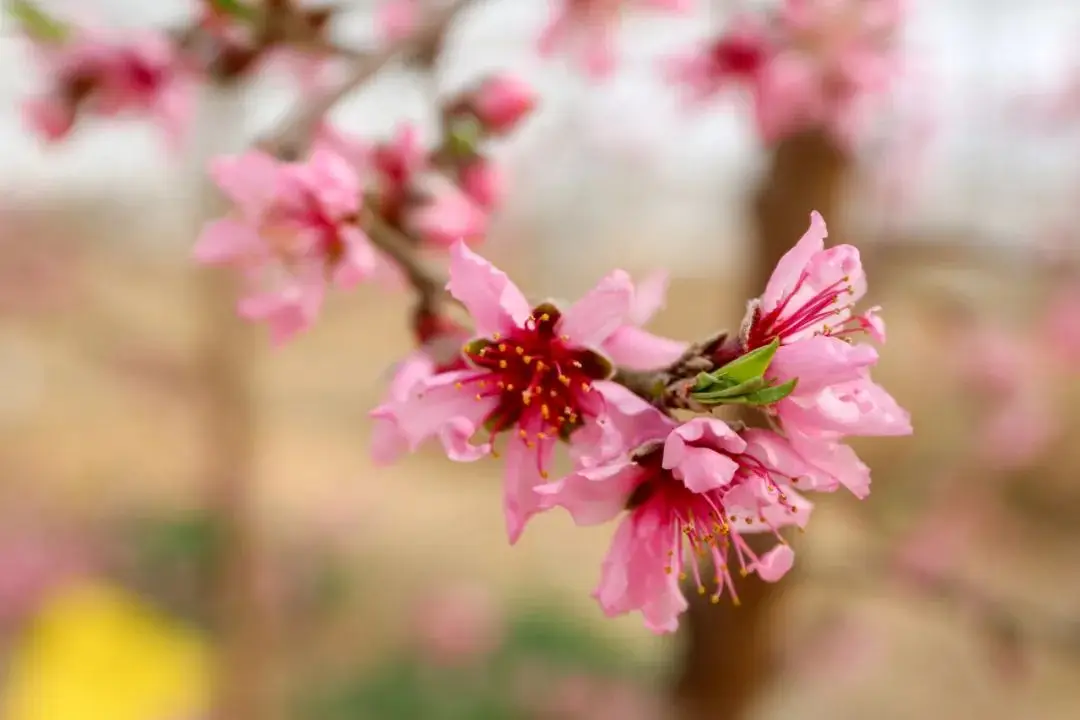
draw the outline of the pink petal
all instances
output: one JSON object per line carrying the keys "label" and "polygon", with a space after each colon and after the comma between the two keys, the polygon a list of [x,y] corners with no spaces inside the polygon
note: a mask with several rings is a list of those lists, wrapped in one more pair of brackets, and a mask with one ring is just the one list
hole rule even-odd
{"label": "pink petal", "polygon": [[486,260],[469,249],[464,243],[459,241],[452,246],[450,252],[450,279],[447,285],[449,292],[467,308],[475,323],[475,328],[478,336],[490,336],[496,333],[505,332],[515,327],[522,327],[531,313],[532,308],[518,288],[505,273],[497,269]]}
{"label": "pink petal", "polygon": [[244,261],[261,252],[263,245],[263,241],[255,229],[247,224],[228,217],[207,223],[196,243],[193,255],[196,262],[209,265],[224,265]]}
{"label": "pink petal", "polygon": [[842,485],[858,498],[863,499],[869,495],[871,479],[869,469],[850,447],[831,439],[810,437],[794,432],[788,432],[789,438],[792,446],[806,462],[820,473],[812,479],[820,483],[823,476],[829,478],[829,482],[823,486],[810,488],[815,490],[829,492]]}
{"label": "pink petal", "polygon": [[623,325],[605,340],[600,349],[615,365],[633,370],[651,370],[668,367],[682,356],[688,347],[687,343],[661,337],[631,325]]}
{"label": "pink petal", "polygon": [[793,567],[794,559],[794,552],[789,545],[780,544],[768,551],[754,564],[752,569],[759,577],[767,582],[777,582]]}
{"label": "pink petal", "polygon": [[630,316],[631,321],[636,325],[644,325],[657,313],[664,307],[669,283],[669,274],[664,270],[656,270],[635,284],[633,304]]}
{"label": "pink petal", "polygon": [[616,518],[625,508],[626,502],[642,476],[642,469],[633,462],[624,461],[598,467],[580,470],[556,482],[535,487],[535,491],[541,495],[543,508],[563,507],[569,512],[577,525],[582,526],[602,524]]}
{"label": "pink petal", "polygon": [[480,445],[474,445],[471,441],[479,428],[468,419],[463,417],[453,417],[438,431],[438,436],[449,459],[458,462],[472,462],[491,454],[491,443],[484,443]]}
{"label": "pink petal", "polygon": [[769,280],[762,297],[763,310],[769,311],[777,307],[784,297],[793,292],[799,279],[814,255],[823,250],[827,231],[825,223],[820,214],[815,211],[810,214],[810,226],[795,246],[780,259]]}
{"label": "pink petal", "polygon": [[278,292],[246,297],[239,300],[238,313],[246,319],[266,322],[270,331],[272,344],[279,347],[312,325],[321,307],[323,296],[321,288],[317,286],[292,285]]}
{"label": "pink petal", "polygon": [[531,447],[517,433],[511,433],[505,453],[504,498],[504,512],[509,543],[513,546],[518,541],[529,519],[538,512],[545,509],[542,495],[536,490],[548,481],[541,474],[540,467],[550,467],[556,440],[551,438],[539,440]]}
{"label": "pink petal", "polygon": [[209,175],[247,219],[258,219],[274,200],[277,193],[280,164],[275,159],[264,153],[257,151],[252,151],[241,155],[220,157],[210,160]]}
{"label": "pink petal", "polygon": [[797,393],[811,393],[833,384],[859,380],[866,368],[878,362],[878,353],[872,346],[861,344],[850,344],[839,338],[819,335],[782,345],[777,351],[768,370],[768,376],[785,381],[794,378],[798,378]]}
{"label": "pink petal", "polygon": [[399,425],[409,441],[410,449],[414,450],[426,440],[438,434],[442,428],[456,418],[463,418],[474,427],[478,427],[499,402],[497,396],[476,400],[474,393],[465,388],[457,388],[457,383],[471,381],[478,373],[472,370],[465,370],[437,374],[418,383],[411,395],[396,408]]}
{"label": "pink petal", "polygon": [[[722,488],[730,483],[739,467],[738,463],[729,456],[718,451],[715,447],[725,445],[746,447],[744,442],[722,421],[712,418],[696,418],[674,430],[665,442],[662,462],[664,469],[675,470],[685,486],[693,492],[702,493]],[[708,443],[707,448],[688,444],[695,441]]]}
{"label": "pink petal", "polygon": [[563,313],[557,332],[567,337],[567,342],[580,347],[598,347],[619,328],[625,324],[630,314],[634,296],[633,284],[628,274],[620,270],[615,270],[603,278],[596,286]]}
{"label": "pink petal", "polygon": [[364,232],[357,227],[347,227],[339,231],[339,237],[344,246],[344,253],[340,259],[334,271],[333,278],[334,284],[343,289],[351,289],[361,282],[371,277],[375,274],[379,261],[379,257]]}

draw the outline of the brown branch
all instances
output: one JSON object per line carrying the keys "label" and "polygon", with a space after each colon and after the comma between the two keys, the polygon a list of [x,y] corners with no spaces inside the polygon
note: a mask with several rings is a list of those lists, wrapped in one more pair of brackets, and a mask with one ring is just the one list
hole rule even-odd
{"label": "brown branch", "polygon": [[364,214],[361,224],[372,244],[399,267],[418,296],[420,302],[429,306],[433,306],[446,302],[457,302],[446,290],[448,279],[442,271],[434,268],[418,254],[419,242],[396,229],[374,212]]}
{"label": "brown branch", "polygon": [[347,78],[338,86],[307,103],[301,105],[284,119],[280,128],[258,143],[265,151],[283,159],[292,160],[303,156],[323,117],[340,101],[373,77],[399,55],[420,51],[438,41],[445,35],[454,17],[476,0],[457,0],[453,4],[431,13],[420,28],[407,37],[388,46],[358,61]]}

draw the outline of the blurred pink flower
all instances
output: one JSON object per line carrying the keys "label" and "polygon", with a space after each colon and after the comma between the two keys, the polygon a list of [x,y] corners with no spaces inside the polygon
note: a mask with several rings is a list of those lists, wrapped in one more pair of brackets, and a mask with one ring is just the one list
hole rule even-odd
{"label": "blurred pink flower", "polygon": [[172,41],[165,35],[145,30],[122,40],[113,40],[97,32],[81,31],[71,39],[59,44],[37,44],[36,49],[51,83],[50,89],[45,94],[30,100],[25,109],[26,118],[46,139],[57,140],[67,136],[80,112],[109,117],[127,114],[150,116],[160,125],[171,145],[176,146],[183,138],[192,110],[191,84]]}
{"label": "blurred pink flower", "polygon": [[494,135],[504,135],[515,129],[525,117],[533,111],[538,101],[537,94],[527,82],[511,74],[501,73],[486,77],[467,99],[468,105],[474,115],[481,124],[485,132]]}
{"label": "blurred pink flower", "polygon": [[502,609],[489,589],[476,586],[457,586],[444,589],[426,599],[417,610],[414,622],[420,649],[426,658],[439,665],[463,665],[481,660],[497,650],[503,640],[504,624]]}
{"label": "blurred pink flower", "polygon": [[692,101],[699,102],[710,99],[719,92],[739,83],[746,83],[752,92],[756,93],[763,73],[774,50],[769,36],[767,24],[750,15],[737,18],[726,31],[691,53],[669,59],[665,64],[665,74],[672,80],[688,87]]}
{"label": "blurred pink flower", "polygon": [[629,5],[639,5],[671,12],[685,12],[693,8],[694,0],[551,0],[555,9],[549,22],[542,32],[538,42],[540,54],[549,56],[559,51],[571,52],[584,71],[594,78],[605,77],[615,70],[616,60],[615,35],[622,10]]}
{"label": "blurred pink flower", "polygon": [[56,587],[77,577],[89,570],[90,564],[82,549],[63,538],[34,531],[25,531],[9,525],[0,539],[0,630],[10,630],[28,617],[42,600]]}
{"label": "blurred pink flower", "polygon": [[424,203],[413,208],[405,216],[403,229],[433,247],[447,248],[460,240],[472,245],[483,239],[487,230],[488,214],[456,187],[439,187]]}
{"label": "blurred pink flower", "polygon": [[250,288],[237,307],[242,317],[268,322],[273,342],[280,345],[311,325],[320,310],[328,282],[348,289],[369,276],[375,267],[376,253],[356,223],[361,205],[361,184],[354,168],[339,156],[325,149],[317,149],[305,163],[282,163],[260,152],[216,159],[211,166],[211,176],[236,207],[231,215],[208,224],[195,245],[195,259],[203,264],[235,266],[247,281]]}
{"label": "blurred pink flower", "polygon": [[601,582],[593,594],[609,617],[639,610],[649,628],[658,633],[675,631],[679,615],[688,607],[677,580],[692,576],[701,595],[707,592],[699,557],[712,557],[714,603],[727,590],[738,602],[731,567],[733,561],[741,573],[755,573],[768,582],[778,581],[790,568],[795,556],[784,540],[759,558],[742,537],[745,532],[772,532],[789,525],[805,526],[812,506],[793,487],[807,481],[813,487],[814,469],[805,464],[781,436],[765,430],[734,431],[720,419],[699,417],[680,425],[656,411],[655,436],[628,458],[583,468],[556,482],[538,487],[545,509],[558,506],[567,509],[579,526],[607,522],[627,510],[603,565]]}
{"label": "blurred pink flower", "polygon": [[[539,510],[540,498],[532,489],[546,481],[556,443],[583,425],[597,421],[605,407],[601,382],[609,376],[613,367],[596,351],[630,316],[635,291],[627,273],[614,270],[579,301],[564,311],[549,302],[533,307],[513,282],[503,273],[459,242],[451,250],[449,291],[469,310],[479,337],[467,345],[464,352],[472,367],[468,370],[440,373],[420,382],[413,395],[398,411],[399,425],[413,448],[452,423],[477,431],[482,426],[489,430],[489,440],[480,447],[487,453],[496,434],[509,433],[505,456],[504,505],[508,537],[516,543],[528,519]],[[462,459],[456,452],[450,452],[451,459]]]}
{"label": "blurred pink flower", "polygon": [[492,162],[481,156],[458,169],[458,181],[462,191],[479,207],[488,212],[495,210],[505,196],[506,192],[504,178],[498,167]]}
{"label": "blurred pink flower", "polygon": [[861,129],[868,101],[888,88],[899,67],[892,43],[903,15],[902,0],[785,0],[776,27],[778,51],[760,77],[756,94],[758,129],[766,142],[773,143],[792,133],[816,126],[824,127],[842,145],[849,145]]}
{"label": "blurred pink flower", "polygon": [[[371,452],[373,460],[380,465],[392,464],[409,450],[409,440],[399,426],[398,415],[402,407],[406,407],[419,383],[439,373],[463,371],[468,367],[461,352],[462,345],[470,338],[465,328],[444,317],[426,317],[419,320],[416,330],[421,347],[398,363],[383,402],[368,414],[375,420],[372,433]],[[451,421],[447,426],[439,430],[438,435],[447,453],[463,461],[478,459],[484,452],[468,443],[475,428],[470,424]]]}

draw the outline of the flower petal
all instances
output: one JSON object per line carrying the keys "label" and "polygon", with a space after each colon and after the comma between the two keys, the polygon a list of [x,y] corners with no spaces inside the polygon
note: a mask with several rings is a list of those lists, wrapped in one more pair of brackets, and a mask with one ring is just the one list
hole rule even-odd
{"label": "flower petal", "polygon": [[450,251],[450,279],[447,285],[448,291],[465,306],[474,320],[477,335],[488,336],[524,325],[532,309],[522,293],[507,275],[459,241],[453,245]]}
{"label": "flower petal", "polygon": [[617,365],[633,370],[652,370],[669,366],[681,357],[688,347],[686,343],[658,336],[632,325],[625,325],[619,328],[604,341],[600,349]]}
{"label": "flower petal", "polygon": [[633,284],[628,274],[621,270],[616,270],[606,276],[591,290],[562,314],[557,331],[568,338],[567,342],[584,347],[599,347],[618,329],[625,324],[631,313],[634,297]]}
{"label": "flower petal", "polygon": [[534,491],[542,495],[543,508],[563,507],[569,512],[577,525],[586,526],[605,523],[617,517],[625,508],[626,504],[634,489],[642,481],[643,471],[641,467],[630,461],[622,461],[607,465],[580,470],[556,482],[537,486]]}
{"label": "flower petal", "polygon": [[768,282],[762,297],[763,308],[765,312],[771,311],[781,302],[785,295],[789,294],[795,289],[800,277],[814,255],[824,249],[824,241],[827,236],[827,230],[824,220],[818,212],[812,211],[810,217],[810,226],[795,246],[781,257]]}

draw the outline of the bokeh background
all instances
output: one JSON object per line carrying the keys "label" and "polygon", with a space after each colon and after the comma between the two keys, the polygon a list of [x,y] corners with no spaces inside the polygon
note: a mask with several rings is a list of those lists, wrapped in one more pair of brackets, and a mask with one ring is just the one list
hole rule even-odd
{"label": "bokeh background", "polygon": [[[310,719],[676,718],[666,698],[680,672],[682,638],[655,638],[634,618],[606,620],[590,598],[611,528],[575,529],[563,513],[540,517],[513,550],[504,542],[497,461],[462,466],[425,451],[391,468],[374,468],[368,458],[369,418],[395,361],[410,348],[406,298],[372,286],[333,300],[313,330],[280,351],[256,341],[244,359],[254,386],[251,414],[233,417],[252,432],[241,501],[224,499],[207,479],[229,451],[213,409],[219,384],[205,366],[206,273],[188,260],[200,212],[200,165],[208,154],[238,149],[281,115],[295,95],[287,77],[266,76],[237,98],[205,94],[202,137],[180,158],[165,155],[153,131],[139,122],[84,127],[61,147],[44,147],[23,128],[18,102],[41,81],[12,26],[0,41],[0,660],[0,717],[4,720],[178,720],[208,716],[216,678],[243,683],[272,698],[270,716]],[[1075,45],[1080,6],[1056,0],[914,0],[902,43],[910,72],[847,167],[833,240],[858,244],[891,331],[877,378],[914,414],[914,437],[858,444],[875,475],[872,498],[826,497],[801,545],[801,572],[784,586],[771,617],[775,655],[753,671],[762,681],[748,718],[1075,718],[1080,716],[1080,503],[1075,325],[1076,201],[1080,194],[1080,112],[1051,112],[1080,74]],[[660,266],[672,272],[671,299],[652,329],[689,340],[739,321],[755,238],[751,198],[767,176],[768,158],[737,95],[690,114],[657,70],[657,59],[701,37],[738,3],[715,3],[687,19],[634,18],[624,28],[622,69],[601,88],[533,55],[533,38],[548,8],[541,0],[488,0],[456,26],[434,79],[395,66],[333,114],[344,127],[377,138],[407,119],[434,134],[433,99],[493,69],[511,69],[537,85],[544,102],[523,131],[498,150],[514,189],[488,240],[487,253],[537,296],[573,297],[615,264],[639,275]],[[173,22],[191,9],[181,0],[52,3],[125,26]],[[354,0],[340,31],[342,41],[372,41],[371,4]],[[735,662],[748,651],[739,638],[715,637]],[[242,514],[244,552],[236,552],[235,515],[222,518],[223,504]],[[214,619],[222,602],[244,627],[223,628]]]}

